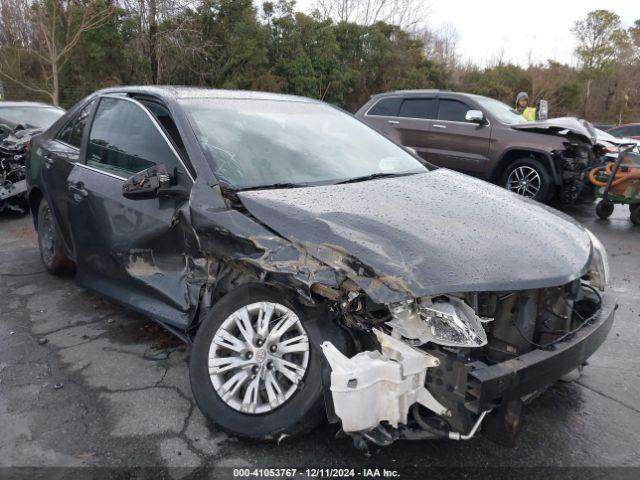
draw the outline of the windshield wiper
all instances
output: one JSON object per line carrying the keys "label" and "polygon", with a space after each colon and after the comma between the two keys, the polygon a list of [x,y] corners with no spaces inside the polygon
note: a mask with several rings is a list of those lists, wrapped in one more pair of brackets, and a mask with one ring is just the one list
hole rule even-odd
{"label": "windshield wiper", "polygon": [[240,188],[234,190],[238,192],[256,190],[271,189],[279,189],[290,188],[303,187],[307,187],[310,185],[306,183],[292,183],[284,182],[282,183],[278,183],[262,185]]}
{"label": "windshield wiper", "polygon": [[392,177],[396,177],[410,175],[420,173],[422,173],[418,171],[412,171],[414,172],[394,173],[375,173],[363,176],[356,177],[341,181],[335,183],[337,184],[341,184],[361,182],[375,179]]}

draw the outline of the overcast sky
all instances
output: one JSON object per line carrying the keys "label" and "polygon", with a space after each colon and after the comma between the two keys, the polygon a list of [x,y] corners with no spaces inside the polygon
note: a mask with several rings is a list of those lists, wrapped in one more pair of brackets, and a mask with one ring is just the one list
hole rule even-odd
{"label": "overcast sky", "polygon": [[[511,0],[493,0],[485,1],[463,0],[432,0],[424,2],[431,13],[429,23],[436,29],[443,24],[452,24],[460,34],[459,52],[463,59],[469,59],[478,64],[489,62],[503,51],[503,60],[526,65],[530,56],[532,62],[542,62],[551,59],[570,63],[575,45],[571,30],[575,21],[584,18],[588,12],[597,9],[607,9],[619,14],[625,26],[630,26],[636,19],[640,19],[640,0],[535,0],[531,1]],[[298,5],[300,10],[307,11],[314,4],[314,0],[299,0]]]}

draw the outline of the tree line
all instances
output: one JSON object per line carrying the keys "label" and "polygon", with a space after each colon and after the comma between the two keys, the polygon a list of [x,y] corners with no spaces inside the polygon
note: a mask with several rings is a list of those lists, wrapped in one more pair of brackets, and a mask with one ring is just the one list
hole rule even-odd
{"label": "tree line", "polygon": [[606,10],[595,10],[574,25],[572,31],[578,41],[573,65],[553,61],[525,66],[509,63],[498,57],[487,67],[461,62],[456,50],[457,34],[453,28],[432,29],[421,27],[419,0],[318,0],[310,13],[299,12],[293,0],[268,1],[258,5],[251,0],[0,0],[0,79],[7,99],[41,100],[68,107],[95,89],[121,84],[169,84],[272,91],[314,97],[354,111],[374,93],[398,89],[435,88],[474,92],[513,103],[516,92],[527,91],[534,101],[544,98],[550,102],[552,116],[577,115],[594,121],[611,122],[640,121],[640,21],[625,29],[618,15]]}

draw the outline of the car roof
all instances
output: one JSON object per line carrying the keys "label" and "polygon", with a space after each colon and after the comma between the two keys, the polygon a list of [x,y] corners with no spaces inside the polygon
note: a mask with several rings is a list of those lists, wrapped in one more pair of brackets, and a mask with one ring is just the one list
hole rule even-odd
{"label": "car roof", "polygon": [[243,99],[260,100],[291,101],[311,103],[322,103],[317,100],[305,97],[299,96],[266,92],[261,92],[241,90],[210,89],[200,87],[178,86],[125,86],[104,89],[97,92],[99,94],[119,93],[140,94],[146,94],[173,100],[190,99]]}
{"label": "car roof", "polygon": [[0,108],[7,107],[43,107],[61,109],[61,108],[56,106],[40,102],[22,101],[0,101]]}
{"label": "car roof", "polygon": [[457,92],[448,90],[436,89],[408,89],[406,90],[397,90],[386,92],[381,93],[373,95],[372,98],[381,98],[387,96],[418,96],[428,94],[442,94],[465,97],[473,98],[478,99],[490,99],[490,97],[470,93],[462,92]]}

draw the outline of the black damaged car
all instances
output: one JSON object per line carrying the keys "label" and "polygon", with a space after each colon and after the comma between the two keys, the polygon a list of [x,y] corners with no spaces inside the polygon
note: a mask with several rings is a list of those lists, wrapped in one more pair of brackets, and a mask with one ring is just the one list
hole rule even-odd
{"label": "black damaged car", "polygon": [[472,438],[479,430],[488,437],[508,444],[514,438],[522,405],[560,377],[577,368],[602,344],[613,323],[615,301],[603,292],[609,278],[606,250],[590,232],[553,210],[486,183],[446,169],[436,169],[350,115],[316,100],[275,94],[166,87],[124,87],[99,91],[80,102],[43,134],[34,138],[28,164],[28,196],[44,264],[51,274],[73,265],[78,284],[145,314],[191,345],[190,378],[195,400],[205,415],[225,430],[243,437],[266,439],[305,433],[326,419],[337,424],[361,446],[370,442],[385,445],[396,439]]}

